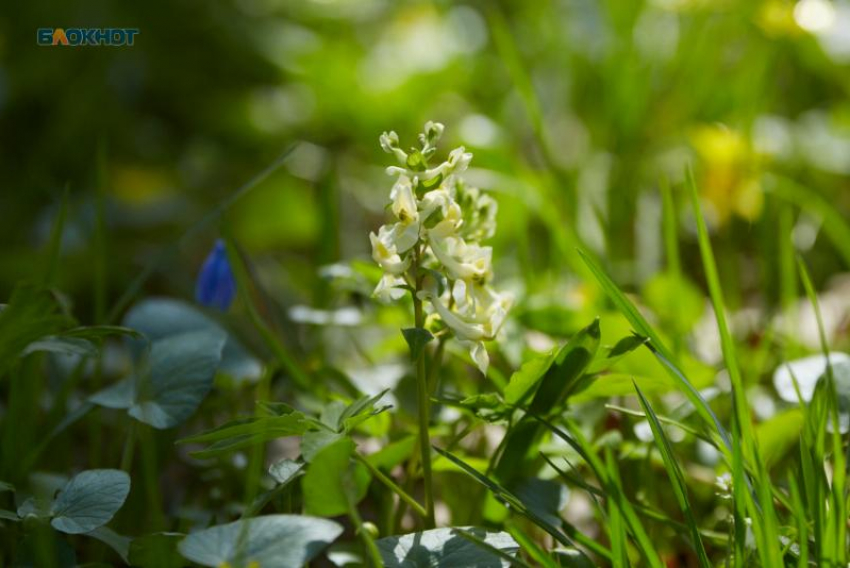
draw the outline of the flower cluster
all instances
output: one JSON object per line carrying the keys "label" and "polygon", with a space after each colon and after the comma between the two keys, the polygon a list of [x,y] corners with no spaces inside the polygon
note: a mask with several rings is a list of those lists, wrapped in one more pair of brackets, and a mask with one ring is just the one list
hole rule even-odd
{"label": "flower cluster", "polygon": [[429,167],[429,160],[434,154],[444,128],[441,123],[428,122],[419,138],[420,145],[409,152],[402,151],[396,132],[384,133],[380,138],[382,149],[395,156],[399,165],[387,168],[387,173],[396,179],[390,194],[392,213],[396,222],[381,227],[377,234],[371,232],[372,256],[385,272],[374,293],[382,301],[398,300],[409,290],[417,294],[417,298],[425,302],[431,325],[448,327],[460,342],[466,346],[479,369],[485,374],[490,360],[483,342],[493,339],[499,331],[512,301],[509,295],[497,292],[488,285],[492,279],[492,248],[480,243],[494,235],[497,204],[491,197],[465,183],[459,175],[469,166],[472,156],[462,146],[451,152],[446,161],[435,167]]}

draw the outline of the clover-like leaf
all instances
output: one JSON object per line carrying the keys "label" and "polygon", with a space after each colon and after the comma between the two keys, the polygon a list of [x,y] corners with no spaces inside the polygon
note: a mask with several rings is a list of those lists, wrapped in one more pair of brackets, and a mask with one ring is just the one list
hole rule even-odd
{"label": "clover-like leaf", "polygon": [[172,336],[155,341],[152,345],[146,368],[141,370],[139,376],[123,380],[93,395],[89,401],[110,408],[127,409],[131,416],[158,429],[171,428],[180,424],[193,414],[211,389],[226,337],[223,331],[212,330],[201,330]]}
{"label": "clover-like leaf", "polygon": [[[169,298],[149,298],[137,304],[128,312],[123,321],[124,326],[140,331],[151,342],[192,331],[210,330],[227,333],[225,329],[213,319],[189,303]],[[220,370],[236,379],[258,379],[262,373],[262,363],[248,351],[236,338],[228,334],[221,357]],[[141,354],[146,344],[143,340],[130,341],[131,346],[137,354]]]}
{"label": "clover-like leaf", "polygon": [[138,383],[133,407],[128,411],[130,415],[156,428],[162,429],[177,426],[188,418],[195,411],[212,387],[215,372],[221,359],[221,352],[227,336],[221,332],[212,330],[202,330],[182,334],[155,341],[151,348],[149,373]]}
{"label": "clover-like leaf", "polygon": [[109,522],[124,503],[130,490],[130,477],[123,471],[110,469],[84,471],[69,480],[52,504],[50,512],[52,517],[51,524],[57,530],[70,534],[88,533]]}
{"label": "clover-like leaf", "polygon": [[342,533],[343,527],[337,523],[329,520],[307,516],[285,515],[267,515],[216,526],[190,534],[178,546],[179,552],[186,558],[202,566],[218,567],[223,565],[242,566],[253,563],[264,568],[289,568],[304,565],[316,556]]}

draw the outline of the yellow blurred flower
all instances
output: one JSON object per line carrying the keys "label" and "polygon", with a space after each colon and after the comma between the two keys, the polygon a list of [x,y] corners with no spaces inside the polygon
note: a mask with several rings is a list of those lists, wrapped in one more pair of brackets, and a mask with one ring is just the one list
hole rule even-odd
{"label": "yellow blurred flower", "polygon": [[749,221],[757,219],[761,213],[763,205],[763,194],[758,175],[758,161],[749,139],[723,125],[703,125],[692,132],[691,139],[692,144],[697,153],[702,170],[699,181],[700,192],[710,208],[714,221],[719,225],[725,224],[733,213]]}

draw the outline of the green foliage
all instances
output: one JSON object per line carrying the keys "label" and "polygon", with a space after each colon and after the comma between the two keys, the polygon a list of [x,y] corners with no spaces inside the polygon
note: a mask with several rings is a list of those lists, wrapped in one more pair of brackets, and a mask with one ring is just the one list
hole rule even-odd
{"label": "green foliage", "polygon": [[149,356],[137,369],[137,374],[93,395],[90,401],[108,408],[126,409],[129,415],[138,420],[159,429],[172,428],[182,423],[195,412],[212,387],[213,379],[221,358],[221,353],[226,337],[221,333],[210,331],[193,331],[166,337],[152,342]]}
{"label": "green foliage", "polygon": [[330,517],[345,514],[365,497],[371,479],[368,471],[364,465],[351,460],[356,444],[349,438],[342,438],[324,446],[312,456],[308,470],[302,481],[306,512],[310,514]]}
{"label": "green foliage", "polygon": [[58,530],[70,534],[88,533],[109,522],[124,503],[130,491],[130,478],[125,472],[114,470],[89,470],[76,475],[65,485],[50,507],[51,525]]}
{"label": "green foliage", "polygon": [[282,515],[267,515],[208,528],[191,534],[180,542],[179,551],[186,558],[203,566],[218,567],[225,565],[242,568],[252,565],[273,568],[282,568],[306,564],[342,532],[343,527],[332,521],[306,516]]}
{"label": "green foliage", "polygon": [[[850,264],[847,62],[844,1],[456,3],[244,0],[214,4],[98,2],[87,4],[83,23],[74,3],[8,3],[0,21],[0,120],[5,138],[0,202],[0,566],[215,566],[221,568],[283,566],[768,566],[848,566],[850,383],[847,275]],[[223,240],[238,295],[225,312],[192,302],[195,275],[216,240]],[[134,46],[37,46],[31,30],[71,24],[138,26]],[[429,244],[453,218],[441,248],[407,247],[394,231],[381,268],[367,236],[392,219],[404,225],[414,211],[427,217],[407,238]],[[447,169],[424,175],[460,144],[454,162],[473,160],[463,183]],[[376,140],[392,127],[382,143],[399,163],[388,179]],[[379,283],[394,285],[392,305],[372,301]],[[401,187],[408,178],[413,203],[400,203]],[[464,319],[444,318],[436,305]]]}
{"label": "green foliage", "polygon": [[428,568],[434,566],[474,566],[484,568],[508,568],[512,562],[497,555],[473,541],[466,538],[460,533],[465,533],[512,557],[518,550],[519,546],[509,534],[502,532],[495,532],[473,527],[459,527],[434,529],[427,531],[383,538],[376,542],[385,566],[389,568]]}

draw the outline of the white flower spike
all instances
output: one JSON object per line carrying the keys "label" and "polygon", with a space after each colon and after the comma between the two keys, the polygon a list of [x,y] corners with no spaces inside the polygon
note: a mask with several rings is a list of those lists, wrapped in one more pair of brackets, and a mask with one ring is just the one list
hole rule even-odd
{"label": "white flower spike", "polygon": [[[399,165],[387,167],[387,173],[397,177],[390,194],[391,211],[396,221],[370,234],[374,259],[385,272],[373,294],[381,301],[399,300],[416,283],[417,299],[427,301],[431,325],[448,328],[462,345],[469,349],[470,357],[485,375],[490,361],[484,342],[496,338],[512,302],[511,296],[497,292],[488,285],[492,278],[492,248],[480,243],[495,234],[497,205],[493,198],[468,185],[459,177],[467,168],[473,156],[462,147],[453,150],[444,162],[430,168],[428,163],[444,130],[443,124],[428,121],[419,137],[420,147],[407,152],[401,149],[398,136],[392,131],[381,135],[380,143],[384,151],[394,155]],[[416,279],[423,269],[435,270],[448,284],[446,291],[439,295],[435,282],[429,289],[421,289]]]}

